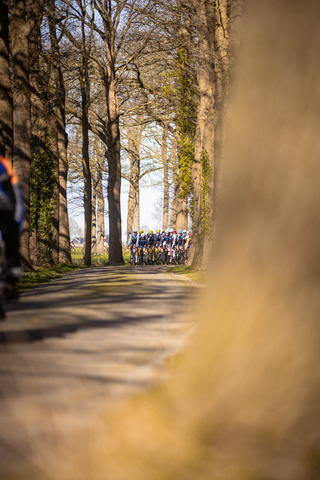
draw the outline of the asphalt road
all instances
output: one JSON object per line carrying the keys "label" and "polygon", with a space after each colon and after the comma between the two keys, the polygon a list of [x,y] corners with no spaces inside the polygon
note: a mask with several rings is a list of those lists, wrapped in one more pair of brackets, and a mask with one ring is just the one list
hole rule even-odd
{"label": "asphalt road", "polygon": [[120,267],[93,268],[77,271],[59,280],[46,284],[23,295],[19,301],[6,306],[7,316],[6,321],[0,323],[0,479],[27,478],[44,478],[38,470],[37,461],[42,444],[54,442],[61,432],[66,434],[91,423],[99,423],[101,411],[120,400],[150,387],[165,375],[165,359],[179,350],[184,344],[192,326],[190,308],[196,289],[191,283],[166,273],[164,267]]}

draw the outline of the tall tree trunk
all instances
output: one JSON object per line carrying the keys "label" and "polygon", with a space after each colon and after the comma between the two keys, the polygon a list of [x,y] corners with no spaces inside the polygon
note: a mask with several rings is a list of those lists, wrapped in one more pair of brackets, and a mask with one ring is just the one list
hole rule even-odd
{"label": "tall tree trunk", "polygon": [[204,138],[204,149],[208,154],[209,165],[212,174],[208,184],[209,188],[206,194],[205,202],[209,207],[206,231],[204,237],[204,242],[202,262],[202,267],[205,268],[209,259],[212,246],[213,237],[215,222],[215,208],[222,186],[226,125],[228,98],[229,76],[229,57],[228,53],[229,47],[229,24],[227,0],[221,0],[214,10],[212,10],[210,17],[213,17],[213,25],[210,30],[210,35],[213,40],[213,45],[215,57],[214,92],[214,97],[211,102],[208,114]]}
{"label": "tall tree trunk", "polygon": [[96,180],[97,173],[96,173],[92,175],[92,218],[91,239],[91,251],[92,253],[96,253],[97,235],[97,216],[96,212],[97,202],[97,193],[96,189],[97,183],[97,178]]}
{"label": "tall tree trunk", "polygon": [[53,73],[55,84],[55,110],[57,125],[59,157],[59,263],[67,264],[71,262],[71,255],[69,227],[67,205],[67,174],[68,170],[67,147],[67,136],[65,126],[65,90],[63,76],[61,68],[59,47],[57,39],[55,24],[56,15],[55,14],[55,0],[48,0],[48,15],[52,56],[52,61]]}
{"label": "tall tree trunk", "polygon": [[13,157],[13,109],[9,59],[9,27],[8,8],[5,2],[2,0],[0,2],[0,153],[10,160],[12,161]]}
{"label": "tall tree trunk", "polygon": [[139,154],[133,151],[129,151],[130,168],[129,187],[128,207],[127,222],[127,241],[129,241],[130,235],[133,230],[139,230],[140,218],[140,197],[139,193],[140,183],[140,161]]}
{"label": "tall tree trunk", "polygon": [[[133,223],[134,203],[134,194],[133,185],[131,181],[129,181],[129,187],[128,202],[127,223],[127,246],[129,242],[132,230],[133,230]],[[130,176],[131,178],[132,169],[130,169]]]}
{"label": "tall tree trunk", "polygon": [[130,211],[129,228],[127,228],[128,240],[129,236],[133,229],[139,230],[140,222],[140,179],[141,175],[140,166],[140,153],[141,141],[143,129],[142,116],[138,115],[136,119],[137,125],[131,127],[127,127],[128,143],[128,153],[130,164],[130,185],[129,189],[130,203]]}
{"label": "tall tree trunk", "polygon": [[100,255],[104,254],[104,238],[105,234],[104,211],[104,200],[103,191],[102,172],[102,168],[98,163],[97,180],[96,192],[97,194],[97,224],[98,222],[97,234],[96,253]]}
{"label": "tall tree trunk", "polygon": [[[32,154],[41,155],[46,155],[46,141],[47,125],[44,107],[40,94],[39,84],[40,84],[39,72],[40,38],[40,27],[42,16],[42,11],[40,11],[40,6],[38,3],[37,21],[29,36],[29,74],[30,96],[31,103],[32,149]],[[30,259],[33,266],[37,265],[39,262],[38,257],[37,234],[37,228],[36,226],[29,239],[29,243]]]}
{"label": "tall tree trunk", "polygon": [[171,208],[170,228],[178,228],[177,225],[177,217],[179,196],[180,192],[180,188],[178,174],[178,168],[179,168],[177,156],[176,152],[177,148],[175,144],[171,152],[171,165],[173,177],[173,200]]}
{"label": "tall tree trunk", "polygon": [[106,79],[105,85],[106,87],[106,94],[108,118],[107,133],[108,131],[108,148],[107,155],[109,176],[108,183],[109,225],[109,263],[123,263],[121,233],[121,212],[120,203],[121,181],[120,146],[119,113],[116,82],[113,70],[112,72],[113,80]]}
{"label": "tall tree trunk", "polygon": [[181,229],[183,230],[188,228],[188,213],[187,209],[188,207],[186,198],[181,198],[181,187],[178,176],[179,164],[177,156],[177,143],[178,142],[174,141],[172,150],[171,155],[171,162],[173,173],[174,197],[172,209],[171,228],[175,228],[177,230]]}
{"label": "tall tree trunk", "polygon": [[79,72],[79,76],[81,92],[82,114],[82,160],[84,184],[84,213],[85,221],[84,244],[84,265],[91,265],[91,239],[92,217],[92,186],[89,156],[89,114],[90,96],[89,63],[89,59],[92,43],[93,23],[91,26],[91,34],[87,43],[85,27],[85,21],[86,17],[85,8],[81,2],[81,11],[82,15],[81,22],[81,30],[82,34],[81,38],[82,58],[82,63]]}
{"label": "tall tree trunk", "polygon": [[188,223],[187,202],[185,198],[181,198],[180,195],[180,187],[178,183],[177,201],[176,206],[176,222],[175,227],[178,231],[178,229],[183,229],[181,230],[187,229],[188,225]]}
{"label": "tall tree trunk", "polygon": [[194,198],[194,202],[193,223],[192,227],[194,239],[189,258],[189,262],[196,266],[201,266],[203,251],[203,246],[201,226],[201,218],[202,210],[201,206],[202,200],[201,188],[202,182],[202,162],[205,154],[204,149],[204,134],[207,121],[207,116],[214,93],[214,61],[210,33],[210,23],[212,19],[208,18],[206,7],[207,7],[207,0],[198,0],[196,3],[196,17],[195,21],[199,40],[199,61],[198,74],[199,102],[197,116],[197,125],[195,139],[195,144],[194,159],[192,171],[192,179]]}
{"label": "tall tree trunk", "polygon": [[20,251],[22,266],[26,269],[31,269],[29,246],[30,206],[30,184],[31,162],[31,119],[30,98],[29,75],[29,49],[28,40],[30,33],[34,26],[36,19],[32,12],[27,12],[25,0],[15,0],[13,4],[10,27],[13,80],[13,161],[14,167],[19,178],[20,185],[24,198],[25,214],[20,235]]}
{"label": "tall tree trunk", "polygon": [[42,153],[45,151],[46,131],[47,127],[45,113],[43,103],[40,94],[39,86],[40,84],[39,72],[40,36],[40,26],[42,15],[39,11],[39,16],[36,23],[29,36],[29,78],[31,101],[31,112],[32,134],[32,144],[38,146]]}
{"label": "tall tree trunk", "polygon": [[54,264],[59,264],[59,159],[58,136],[58,132],[56,118],[54,110],[47,100],[46,104],[47,116],[47,122],[50,138],[50,148],[53,159],[54,165],[55,184],[54,205],[54,210],[52,213],[52,222],[53,236],[54,244],[52,252],[52,259]]}
{"label": "tall tree trunk", "polygon": [[[89,161],[89,136],[88,113],[89,101],[87,92],[87,88],[83,84],[82,93],[82,142],[83,140],[82,149],[82,160],[84,184],[84,213],[85,221],[84,244],[84,265],[91,265],[91,238],[92,216],[92,211],[91,198],[92,194],[91,185],[91,175]],[[82,83],[86,83],[84,78]]]}
{"label": "tall tree trunk", "polygon": [[[138,174],[134,182],[133,189],[134,198],[133,219],[133,229],[139,230],[140,222],[140,184],[139,180],[140,176]],[[139,167],[138,172],[140,172],[140,159],[139,162]]]}
{"label": "tall tree trunk", "polygon": [[105,93],[107,112],[107,150],[108,172],[109,173],[107,190],[108,194],[109,228],[109,263],[123,263],[121,229],[121,211],[120,204],[121,182],[120,143],[119,110],[117,87],[117,82],[115,60],[116,58],[115,45],[112,34],[111,2],[104,2],[105,11],[104,22],[104,38],[106,67],[101,69],[102,76],[105,89]]}
{"label": "tall tree trunk", "polygon": [[161,151],[161,158],[163,165],[163,222],[162,229],[165,230],[168,228],[169,224],[169,172],[167,154],[167,141],[168,133],[166,127],[164,127],[162,136]]}

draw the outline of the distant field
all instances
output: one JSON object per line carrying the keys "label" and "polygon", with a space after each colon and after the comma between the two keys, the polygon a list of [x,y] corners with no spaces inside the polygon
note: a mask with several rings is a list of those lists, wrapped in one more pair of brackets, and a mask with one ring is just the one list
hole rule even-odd
{"label": "distant field", "polygon": [[[71,255],[73,264],[78,265],[84,264],[83,263],[83,248],[75,248]],[[108,251],[103,255],[91,255],[91,259],[92,265],[102,265],[108,262]],[[125,263],[129,263],[130,257],[130,252],[128,251],[123,251],[123,258],[125,262]]]}

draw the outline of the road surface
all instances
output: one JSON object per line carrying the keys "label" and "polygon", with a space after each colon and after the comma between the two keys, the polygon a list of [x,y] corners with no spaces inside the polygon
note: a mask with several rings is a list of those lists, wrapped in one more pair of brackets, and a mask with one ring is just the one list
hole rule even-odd
{"label": "road surface", "polygon": [[0,323],[0,479],[25,478],[26,471],[33,478],[45,478],[37,470],[37,458],[42,444],[52,442],[62,432],[73,432],[87,424],[98,422],[102,411],[124,398],[142,391],[161,379],[165,372],[165,359],[183,346],[192,327],[190,312],[192,300],[197,290],[192,283],[166,273],[165,268],[154,266],[142,267],[111,266],[79,270],[24,294],[19,301],[6,306],[7,320]]}

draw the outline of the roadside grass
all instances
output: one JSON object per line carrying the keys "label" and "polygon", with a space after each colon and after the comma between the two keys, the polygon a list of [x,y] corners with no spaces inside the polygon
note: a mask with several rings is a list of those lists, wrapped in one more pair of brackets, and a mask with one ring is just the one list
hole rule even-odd
{"label": "roadside grass", "polygon": [[[103,255],[91,255],[91,258],[92,266],[100,266],[104,265],[108,263],[108,251]],[[83,263],[83,248],[75,248],[72,253],[71,255],[73,264],[76,265],[82,265]],[[130,259],[130,251],[128,250],[123,250],[123,258],[125,263],[129,263]]]}
{"label": "roadside grass", "polygon": [[[83,265],[83,252],[81,248],[78,248],[71,254],[73,265],[66,265],[60,264],[53,267],[42,266],[31,272],[24,272],[17,284],[17,290],[22,293],[37,287],[42,284],[61,277],[76,270],[89,267]],[[92,255],[91,257],[92,267],[106,265],[108,261],[108,254],[103,255]],[[125,263],[129,263],[130,257],[130,252],[123,251],[123,256]]]}
{"label": "roadside grass", "polygon": [[32,272],[24,272],[21,277],[17,285],[17,290],[21,293],[37,287],[42,284],[61,277],[67,274],[84,267],[79,265],[66,265],[60,264],[53,267],[42,267]]}
{"label": "roadside grass", "polygon": [[187,276],[189,279],[198,283],[203,283],[205,278],[205,274],[203,270],[198,270],[191,266],[179,265],[175,266],[170,266],[166,268],[166,272],[174,274]]}

